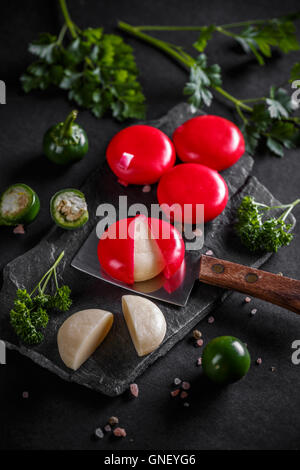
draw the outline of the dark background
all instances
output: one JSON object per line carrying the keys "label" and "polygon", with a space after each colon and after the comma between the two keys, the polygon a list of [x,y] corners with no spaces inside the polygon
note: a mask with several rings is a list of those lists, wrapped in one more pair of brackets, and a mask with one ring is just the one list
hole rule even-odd
{"label": "dark background", "polygon": [[[0,413],[1,425],[0,448],[8,449],[135,449],[300,449],[299,381],[300,367],[291,363],[291,343],[300,337],[300,322],[295,314],[256,300],[247,305],[243,303],[244,296],[235,293],[214,313],[215,321],[211,326],[204,319],[199,325],[205,341],[222,334],[232,334],[247,342],[252,358],[252,366],[245,380],[224,389],[217,389],[202,379],[200,370],[195,364],[202,351],[193,347],[188,336],[137,379],[140,389],[139,399],[130,399],[126,393],[116,398],[109,398],[74,384],[67,383],[14,352],[7,352],[7,365],[0,365]],[[79,121],[87,131],[91,145],[87,160],[65,170],[52,166],[41,153],[41,140],[44,132],[51,125],[63,119],[72,107],[62,92],[55,90],[24,95],[20,88],[19,77],[32,59],[27,50],[27,43],[43,31],[57,34],[62,21],[56,1],[10,1],[1,3],[0,30],[0,78],[7,84],[7,104],[0,107],[0,190],[15,182],[24,182],[35,188],[41,198],[42,205],[39,219],[27,229],[26,236],[13,235],[11,228],[0,228],[0,270],[9,261],[33,247],[51,227],[48,205],[50,196],[61,187],[79,187],[86,177],[104,158],[106,146],[110,139],[122,126],[109,118],[98,120],[85,110],[80,113]],[[123,1],[72,0],[69,5],[71,16],[80,27],[104,25],[106,32],[115,32],[118,19],[134,24],[196,25],[213,23],[220,24],[251,19],[273,17],[298,10],[299,0],[211,1],[190,0],[148,1],[137,0]],[[212,40],[207,50],[211,63],[219,63],[223,69],[224,88],[239,97],[263,96],[271,84],[280,84],[287,79],[292,64],[300,58],[299,51],[285,56],[276,53],[262,68],[252,58],[240,53],[231,40],[222,38]],[[148,106],[147,119],[157,118],[182,100],[182,89],[187,77],[186,72],[158,51],[133,39],[127,38],[134,49]],[[283,159],[258,153],[255,158],[254,173],[280,201],[289,202],[299,197],[299,150],[287,152]],[[297,224],[295,238],[290,247],[282,249],[265,266],[266,270],[300,278],[299,259],[299,242],[300,224]],[[104,426],[110,415],[117,415],[129,436],[121,441],[108,436],[95,443],[90,436],[96,426]],[[171,400],[169,395],[174,376],[191,381],[190,408],[184,408],[179,400]],[[189,49],[198,33],[161,33],[161,37],[185,46]],[[228,108],[215,100],[210,112],[233,118]],[[259,310],[253,318],[249,314],[253,307]],[[254,364],[258,356],[262,358],[262,366]],[[29,391],[29,399],[22,398],[23,391]]]}

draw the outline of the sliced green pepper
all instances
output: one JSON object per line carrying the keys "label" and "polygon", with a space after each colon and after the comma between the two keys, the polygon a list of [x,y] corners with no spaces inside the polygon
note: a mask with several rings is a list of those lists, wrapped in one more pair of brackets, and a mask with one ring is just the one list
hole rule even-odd
{"label": "sliced green pepper", "polygon": [[21,183],[13,184],[3,192],[0,198],[0,225],[7,225],[30,224],[37,216],[40,209],[40,201],[35,191],[25,184]]}
{"label": "sliced green pepper", "polygon": [[45,134],[43,141],[43,150],[48,159],[57,164],[63,165],[76,162],[82,159],[86,154],[88,150],[88,140],[87,135],[83,128],[74,122],[79,112],[74,109],[67,117],[65,121],[51,127]]}
{"label": "sliced green pepper", "polygon": [[203,372],[214,382],[222,384],[233,382],[239,380],[247,373],[250,366],[250,356],[246,345],[237,338],[230,336],[221,336],[215,338],[208,343],[203,352],[202,361]]}
{"label": "sliced green pepper", "polygon": [[50,210],[52,218],[57,225],[65,229],[76,229],[83,226],[89,220],[89,215],[87,205],[84,194],[79,190],[71,188],[67,188],[59,191],[51,198],[50,205]]}

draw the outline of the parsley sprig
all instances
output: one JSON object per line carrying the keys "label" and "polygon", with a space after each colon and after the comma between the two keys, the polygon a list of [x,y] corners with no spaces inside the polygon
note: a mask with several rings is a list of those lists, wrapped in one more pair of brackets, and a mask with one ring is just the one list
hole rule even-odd
{"label": "parsley sprig", "polygon": [[287,53],[298,50],[300,46],[297,38],[295,25],[292,20],[296,20],[300,17],[300,13],[296,13],[284,17],[264,20],[256,20],[217,26],[214,25],[199,27],[200,35],[193,45],[199,52],[203,52],[215,32],[232,38],[238,42],[246,53],[253,53],[259,64],[264,66],[265,58],[271,57],[272,53],[272,48],[276,48],[282,52]]}
{"label": "parsley sprig", "polygon": [[[235,97],[222,87],[221,69],[218,64],[209,65],[207,58],[203,51],[216,30],[241,42],[241,37],[262,65],[264,61],[263,57],[271,56],[271,47],[276,47],[284,53],[299,49],[300,45],[297,39],[293,20],[300,18],[300,13],[295,13],[282,18],[267,20],[258,20],[219,26],[214,25],[197,27],[193,26],[132,26],[123,22],[119,22],[120,29],[146,42],[166,53],[190,71],[190,76],[183,93],[188,96],[188,100],[193,110],[206,106],[210,106],[215,92],[234,105],[240,121],[239,125],[244,135],[248,153],[253,155],[259,144],[264,144],[272,154],[281,158],[284,154],[284,150],[300,145],[300,118],[294,115],[298,103],[292,102],[292,98],[283,86],[271,86],[268,95],[261,97],[245,99],[240,99]],[[148,30],[161,31],[200,31],[200,36],[194,45],[201,54],[195,58],[184,51],[181,47],[151,36],[144,32]],[[288,83],[292,81],[296,84],[300,78],[300,62],[293,65]],[[236,28],[244,28],[238,34],[231,31]]]}
{"label": "parsley sprig", "polygon": [[[16,333],[23,342],[29,345],[39,344],[43,339],[43,334],[40,330],[46,328],[49,319],[48,312],[52,308],[63,312],[68,311],[72,303],[70,296],[71,290],[66,284],[59,287],[57,276],[57,267],[64,255],[63,251],[52,266],[43,276],[30,294],[26,289],[19,289],[17,290],[13,308],[10,312],[10,321]],[[53,295],[45,292],[51,278],[54,278],[55,290]]]}
{"label": "parsley sprig", "polygon": [[[34,89],[44,90],[51,86],[56,86],[68,92],[68,98],[76,102],[79,106],[89,109],[96,117],[100,117],[109,112],[118,120],[123,120],[127,118],[143,118],[145,114],[144,97],[141,86],[137,78],[137,68],[131,47],[125,43],[120,36],[104,33],[102,28],[89,28],[82,30],[75,24],[70,17],[65,0],[59,0],[65,23],[58,36],[43,32],[38,39],[29,44],[29,51],[38,58],[32,63],[21,77],[22,86],[25,92],[29,92]],[[66,39],[67,30],[70,34],[70,38]]]}
{"label": "parsley sprig", "polygon": [[[274,206],[269,206],[255,201],[253,197],[249,196],[245,196],[240,205],[237,212],[237,219],[236,230],[243,244],[251,251],[256,251],[277,252],[281,246],[289,245],[294,235],[290,232],[292,225],[284,222],[293,209],[300,201],[300,198],[289,204]],[[270,216],[269,212],[275,210],[283,209],[284,210],[279,217]]]}

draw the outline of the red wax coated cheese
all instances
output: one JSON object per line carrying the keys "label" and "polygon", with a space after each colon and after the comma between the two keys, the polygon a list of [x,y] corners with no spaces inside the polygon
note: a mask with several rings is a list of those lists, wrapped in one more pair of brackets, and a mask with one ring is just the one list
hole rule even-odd
{"label": "red wax coated cheese", "polygon": [[185,250],[184,243],[180,234],[174,227],[167,222],[158,219],[150,218],[143,216],[137,216],[134,218],[123,219],[109,226],[100,239],[98,245],[98,257],[101,267],[112,277],[128,284],[131,284],[135,282],[134,276],[135,270],[134,262],[135,226],[137,219],[143,218],[148,225],[152,238],[157,245],[164,262],[163,274],[167,279],[171,278],[180,267],[183,261]]}
{"label": "red wax coated cheese", "polygon": [[142,185],[155,183],[161,176],[166,171],[174,165],[176,157],[174,146],[168,136],[158,129],[151,126],[143,125],[135,125],[126,128],[117,133],[109,143],[106,154],[108,164],[112,170],[123,184],[135,184]]}
{"label": "red wax coated cheese", "polygon": [[220,171],[233,165],[245,152],[245,144],[243,135],[236,125],[227,119],[218,116],[210,115],[205,115],[190,119],[176,129],[173,135],[173,140],[178,157],[184,162],[199,163],[214,169]]}
{"label": "red wax coated cheese", "polygon": [[[177,222],[196,223],[200,222],[197,218],[197,204],[204,204],[204,222],[211,220],[218,216],[224,209],[228,200],[228,188],[226,183],[220,174],[216,171],[203,165],[191,163],[177,165],[167,172],[161,179],[158,186],[157,193],[158,201],[165,213]],[[174,210],[172,210],[172,205],[174,205]]]}

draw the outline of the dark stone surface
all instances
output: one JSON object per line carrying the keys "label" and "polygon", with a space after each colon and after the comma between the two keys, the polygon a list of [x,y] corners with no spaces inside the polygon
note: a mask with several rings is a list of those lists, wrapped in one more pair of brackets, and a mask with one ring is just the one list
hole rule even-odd
{"label": "dark stone surface", "polygon": [[[219,288],[196,284],[186,307],[180,308],[157,301],[164,314],[167,322],[167,332],[162,346],[151,354],[141,358],[137,356],[121,312],[121,298],[125,290],[81,273],[70,266],[70,262],[97,221],[96,209],[100,202],[112,203],[117,207],[119,194],[128,194],[128,205],[137,202],[143,202],[148,206],[155,201],[155,186],[150,193],[142,193],[142,187],[136,186],[124,188],[119,185],[110,169],[105,165],[93,172],[82,187],[88,201],[90,220],[82,230],[70,232],[54,227],[51,231],[35,248],[8,264],[4,270],[4,282],[0,297],[1,316],[0,321],[1,338],[5,340],[8,347],[17,350],[64,379],[72,381],[112,396],[123,392],[135,378],[185,336],[187,332],[215,307],[228,293]],[[66,251],[59,270],[63,275],[63,279],[72,289],[74,301],[70,312],[63,314],[52,314],[45,332],[45,339],[40,345],[30,348],[20,344],[9,323],[9,313],[17,287],[26,287],[30,289],[55,260],[62,250]],[[247,250],[242,247],[234,233],[233,226],[237,206],[244,195],[251,194],[260,201],[272,204],[275,200],[265,187],[255,178],[248,177],[254,160],[245,154],[237,164],[222,173],[229,187],[230,199],[225,211],[216,219],[205,226],[205,244],[201,252],[211,249],[216,256],[252,266],[260,266],[269,256],[250,255]],[[111,332],[103,343],[86,363],[74,372],[65,367],[59,356],[56,341],[58,328],[70,314],[83,309],[97,307],[114,312],[115,319]],[[151,123],[171,135],[175,128],[192,116],[188,104],[180,104],[159,120]],[[199,253],[194,254],[199,258]]]}

